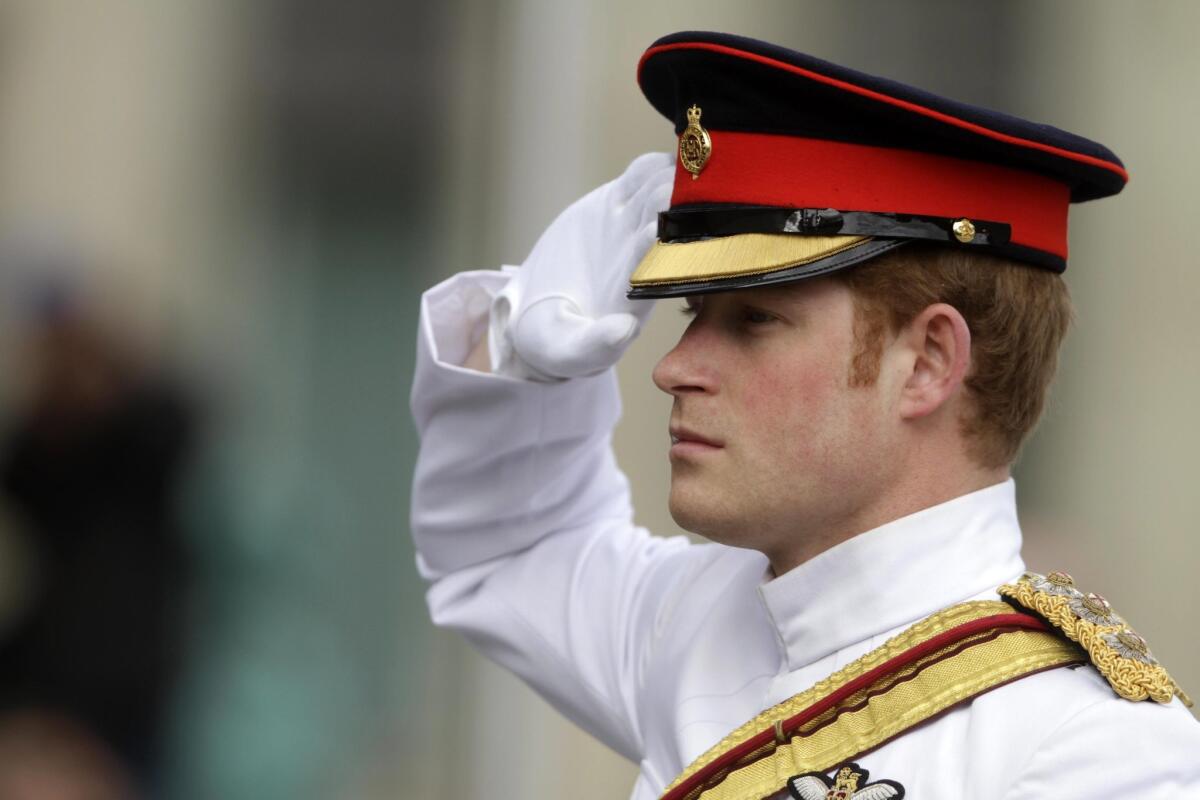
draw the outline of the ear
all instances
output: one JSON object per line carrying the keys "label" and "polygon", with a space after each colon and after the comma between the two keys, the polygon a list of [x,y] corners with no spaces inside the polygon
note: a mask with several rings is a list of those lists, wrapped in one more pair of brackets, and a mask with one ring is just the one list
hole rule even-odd
{"label": "ear", "polygon": [[896,343],[905,350],[908,368],[900,396],[899,411],[903,419],[915,419],[927,416],[943,406],[962,385],[970,365],[971,338],[969,329],[961,313],[951,305],[939,303],[927,307],[901,330]]}

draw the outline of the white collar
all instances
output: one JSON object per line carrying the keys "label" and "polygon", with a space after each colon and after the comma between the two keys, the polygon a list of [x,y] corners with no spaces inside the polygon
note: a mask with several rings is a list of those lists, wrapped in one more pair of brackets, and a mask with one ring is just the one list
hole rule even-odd
{"label": "white collar", "polygon": [[799,669],[840,649],[919,620],[940,609],[987,592],[1024,571],[1020,554],[1021,534],[1016,513],[1014,481],[1010,480],[951,500],[888,523],[847,540],[759,587],[759,592],[786,651],[789,671]]}

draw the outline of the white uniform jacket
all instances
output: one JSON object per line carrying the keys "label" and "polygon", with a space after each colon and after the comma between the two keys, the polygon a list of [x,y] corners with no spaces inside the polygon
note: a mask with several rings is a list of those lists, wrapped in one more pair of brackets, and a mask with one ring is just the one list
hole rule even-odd
{"label": "white uniform jacket", "polygon": [[[837,670],[913,623],[947,606],[970,599],[997,599],[994,588],[1023,574],[1012,481],[958,498],[857,536],[771,581],[765,558],[758,552],[656,537],[633,525],[627,481],[615,463],[609,440],[621,408],[614,374],[544,385],[460,368],[486,322],[489,298],[508,280],[505,271],[461,273],[423,295],[412,408],[422,441],[413,490],[412,527],[434,622],[460,631],[488,656],[518,674],[564,714],[641,767],[632,797],[652,799],[691,761],[737,726]],[[907,798],[992,799],[1200,798],[1200,726],[1177,699],[1169,706],[1119,699],[1093,668],[1045,671],[985,693],[856,759],[873,780],[890,779],[904,786]]]}

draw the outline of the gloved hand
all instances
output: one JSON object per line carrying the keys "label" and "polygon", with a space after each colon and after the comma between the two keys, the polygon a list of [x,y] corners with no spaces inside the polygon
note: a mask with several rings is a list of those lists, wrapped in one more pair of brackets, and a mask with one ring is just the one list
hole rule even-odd
{"label": "gloved hand", "polygon": [[617,362],[652,311],[653,301],[626,299],[630,275],[656,238],[657,213],[668,208],[675,171],[673,154],[649,153],[636,158],[619,178],[592,191],[562,212],[541,236],[523,265],[493,301],[490,320],[490,356],[495,373],[548,381],[598,374]]}

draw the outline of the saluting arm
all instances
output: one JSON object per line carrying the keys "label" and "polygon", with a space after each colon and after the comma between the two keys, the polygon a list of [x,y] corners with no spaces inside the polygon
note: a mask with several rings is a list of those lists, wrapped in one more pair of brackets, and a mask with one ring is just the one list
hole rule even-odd
{"label": "saluting arm", "polygon": [[619,253],[620,270],[631,269],[652,239],[655,204],[665,205],[672,168],[668,156],[647,156],[635,162],[622,178],[597,190],[567,210],[544,235],[522,269],[461,274],[428,291],[423,298],[412,409],[422,441],[413,489],[412,526],[421,574],[432,583],[428,598],[434,622],[461,631],[491,658],[514,671],[574,720],[626,756],[640,758],[637,691],[655,615],[674,583],[672,560],[686,556],[686,541],[658,539],[633,526],[628,487],[611,451],[611,432],[621,412],[613,364],[632,339],[647,309],[624,305],[627,272],[606,274],[592,261],[597,253]]}

